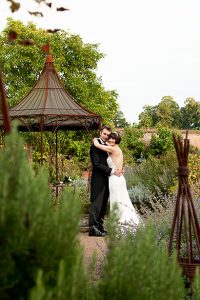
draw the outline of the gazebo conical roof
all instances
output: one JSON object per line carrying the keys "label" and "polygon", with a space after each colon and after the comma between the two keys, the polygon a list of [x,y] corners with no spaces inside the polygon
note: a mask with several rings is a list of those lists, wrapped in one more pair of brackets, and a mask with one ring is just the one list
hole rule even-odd
{"label": "gazebo conical roof", "polygon": [[46,61],[40,76],[36,83],[30,91],[15,107],[11,108],[9,112],[12,120],[16,119],[19,120],[19,129],[23,131],[41,131],[61,129],[71,130],[92,129],[99,129],[101,122],[101,117],[91,112],[83,107],[66,91],[56,70],[54,65],[52,56],[49,53],[46,58]]}

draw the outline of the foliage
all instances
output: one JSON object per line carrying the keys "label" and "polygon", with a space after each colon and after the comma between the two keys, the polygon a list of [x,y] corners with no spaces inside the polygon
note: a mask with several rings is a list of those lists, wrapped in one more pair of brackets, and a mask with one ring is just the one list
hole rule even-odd
{"label": "foliage", "polygon": [[132,187],[128,190],[129,196],[133,204],[138,211],[142,214],[143,214],[145,208],[148,208],[153,207],[152,204],[153,201],[154,203],[155,198],[154,194],[146,187],[144,185],[140,184]]}
{"label": "foliage", "polygon": [[157,133],[152,135],[150,143],[146,152],[146,155],[149,155],[158,156],[166,154],[170,149],[174,147],[172,135],[172,131],[171,131],[165,127],[159,125]]}
{"label": "foliage", "polygon": [[77,236],[79,229],[79,216],[80,208],[78,196],[67,189],[63,196],[63,200],[53,208],[51,194],[47,181],[48,175],[41,170],[36,177],[30,166],[26,161],[25,153],[21,139],[14,131],[6,140],[6,147],[0,151],[0,230],[0,244],[1,248],[0,257],[0,299],[27,299],[27,294],[29,289],[34,286],[37,273],[40,268],[43,273],[43,279],[47,288],[52,289],[53,295],[56,288],[56,277],[59,276],[59,268],[64,268],[65,280],[65,290],[69,295],[73,295],[73,299],[84,299],[84,289],[87,283],[83,273],[82,259],[82,253]]}
{"label": "foliage", "polygon": [[91,165],[89,155],[89,151],[92,140],[94,136],[98,136],[99,133],[96,131],[91,132],[77,131],[63,131],[59,133],[58,142],[58,151],[64,155],[67,159],[76,159],[79,163],[80,166],[82,163],[82,169],[89,169]]}
{"label": "foliage", "polygon": [[[149,200],[151,204],[151,210],[147,207],[143,206],[141,210],[146,220],[146,222],[150,222],[154,228],[157,234],[158,240],[159,242],[165,240],[168,244],[170,234],[170,230],[174,214],[176,197],[177,191],[173,194],[169,194],[166,196],[160,201],[156,201],[152,198]],[[163,202],[165,202],[165,205],[163,205]]]}
{"label": "foliage", "polygon": [[199,128],[200,126],[200,102],[195,100],[193,97],[189,97],[184,101],[185,106],[181,108],[181,112],[182,126],[183,129],[192,129]]}
{"label": "foliage", "polygon": [[143,139],[142,141],[143,135],[143,131],[133,126],[128,126],[123,129],[122,137],[122,141],[120,145],[124,153],[124,157],[129,160],[126,162],[125,160],[125,164],[128,162],[132,162],[139,158],[144,151],[145,145]]}
{"label": "foliage", "polygon": [[156,111],[157,117],[159,121],[158,122],[159,124],[165,127],[179,127],[179,121],[180,117],[179,116],[180,112],[178,104],[174,101],[173,97],[169,96],[164,96],[158,106]]}
{"label": "foliage", "polygon": [[189,178],[190,185],[193,187],[199,185],[200,181],[200,155],[198,154],[190,154],[189,157],[189,162],[188,166],[190,171]]}
{"label": "foliage", "polygon": [[195,279],[194,277],[193,288],[193,295],[192,299],[194,300],[198,300],[200,297],[200,270],[198,269],[197,268]]}
{"label": "foliage", "polygon": [[[92,268],[88,270],[88,277],[84,271],[83,258],[78,238],[79,226],[79,200],[73,188],[66,190],[62,197],[52,206],[51,194],[47,181],[47,175],[42,169],[36,176],[28,163],[21,138],[14,132],[5,139],[6,147],[0,150],[0,244],[1,248],[0,257],[0,299],[43,299],[47,300],[58,299],[85,299],[89,300],[98,299],[132,299],[134,293],[134,299],[182,299],[184,292],[183,283],[179,268],[174,258],[169,258],[167,253],[165,240],[169,235],[169,216],[168,212],[169,204],[174,202],[168,201],[165,209],[161,206],[153,213],[149,213],[148,219],[152,216],[154,230],[147,224],[139,229],[134,235],[120,236],[116,235],[115,227],[115,221],[111,215],[111,221],[107,255],[101,279],[94,286],[92,282],[93,278]],[[75,181],[75,185],[81,187],[86,183]],[[198,281],[197,286],[194,295],[198,295]],[[164,216],[164,210],[166,214],[166,220]]]}
{"label": "foliage", "polygon": [[126,169],[125,175],[127,183],[128,190],[130,190],[130,196],[134,204],[141,210],[142,207],[147,207],[152,208],[152,201],[154,202],[161,201],[164,206],[166,205],[166,196],[171,192],[171,188],[174,186],[177,179],[177,161],[176,156],[174,151],[169,151],[166,155],[159,157],[161,158],[151,157],[149,158],[139,165],[135,165],[130,168]]}
{"label": "foliage", "polygon": [[141,128],[150,128],[155,126],[155,123],[156,125],[158,121],[156,112],[157,108],[157,106],[154,106],[146,105],[142,108],[144,108],[144,110],[139,116],[139,122],[138,127]]}
{"label": "foliage", "polygon": [[[58,131],[57,146],[58,155],[58,159],[59,179],[63,181],[63,176],[69,176],[73,179],[81,175],[81,170],[90,169],[91,165],[89,155],[89,151],[90,145],[92,141],[92,136],[98,135],[98,131],[90,132],[91,133],[80,131]],[[56,139],[55,135],[51,132],[44,132],[43,137],[43,161],[44,165],[48,167],[50,179],[55,177],[55,168],[56,146]],[[38,165],[41,161],[40,137],[40,133],[34,132],[28,133],[21,133],[26,141],[27,147],[32,154],[30,154],[34,163],[36,169],[38,169]]]}
{"label": "foliage", "polygon": [[[56,285],[53,287],[49,287],[45,284],[44,277],[44,273],[40,270],[38,274],[36,282],[36,286],[31,290],[30,296],[30,300],[49,300],[60,299],[64,300],[71,299],[75,300],[84,299],[91,300],[95,299],[94,296],[94,289],[89,276],[87,281],[83,281],[84,277],[84,273],[78,274],[73,274],[76,276],[70,276],[70,273],[68,271],[68,265],[62,260],[60,263],[56,280]],[[79,270],[82,263],[82,257],[77,255],[76,256],[76,265],[74,265],[74,269]],[[87,270],[90,272],[93,270],[90,268],[92,270]]]}
{"label": "foliage", "polygon": [[184,294],[184,288],[180,270],[174,257],[170,259],[166,250],[166,245],[161,243],[159,247],[156,233],[152,228],[147,225],[146,228],[141,229],[134,235],[127,235],[126,237],[118,238],[114,233],[109,242],[107,255],[102,280],[99,285],[100,299],[114,299],[132,299],[136,300],[145,299],[152,300],[161,299],[163,300],[174,299],[181,300]]}
{"label": "foliage", "polygon": [[113,120],[115,128],[123,128],[130,125],[126,120],[122,111],[118,110],[117,111],[115,115],[114,120]]}
{"label": "foliage", "polygon": [[[200,172],[200,156],[198,152],[194,151],[192,150],[194,149],[190,149],[188,160],[189,176],[189,182],[191,189],[192,193],[196,196],[194,197],[198,197],[200,190],[199,184]],[[178,181],[176,179],[174,182],[174,187],[173,185],[170,189],[172,193],[173,192],[177,190],[178,185]],[[178,162],[177,160],[176,165],[178,168]],[[175,161],[174,162],[175,164]]]}
{"label": "foliage", "polygon": [[156,128],[159,124],[165,127],[173,128],[190,129],[199,129],[200,127],[199,118],[200,120],[200,102],[191,97],[186,98],[185,102],[183,107],[179,108],[178,104],[174,101],[173,97],[169,96],[164,96],[158,104],[154,106],[146,105],[144,106],[142,111],[139,116],[139,122],[138,126],[141,128]]}
{"label": "foliage", "polygon": [[85,179],[81,179],[79,178],[75,180],[74,180],[72,184],[76,190],[77,194],[79,195],[81,206],[81,210],[82,214],[88,214],[89,209],[90,205],[90,188],[89,181]]}

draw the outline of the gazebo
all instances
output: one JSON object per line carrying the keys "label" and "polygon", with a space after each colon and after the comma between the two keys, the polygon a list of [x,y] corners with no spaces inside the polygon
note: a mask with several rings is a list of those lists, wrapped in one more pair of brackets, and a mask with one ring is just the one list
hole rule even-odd
{"label": "gazebo", "polygon": [[10,109],[9,113],[12,120],[15,119],[20,120],[19,129],[23,131],[49,131],[60,129],[75,130],[90,129],[90,130],[99,128],[101,121],[101,117],[91,112],[83,107],[66,91],[54,66],[52,55],[48,54],[46,58],[46,61],[40,76],[36,83],[26,96],[14,107]]}
{"label": "gazebo", "polygon": [[[100,116],[88,110],[79,104],[65,89],[55,68],[52,56],[48,52],[44,66],[39,78],[26,96],[15,106],[10,109],[9,113],[11,120],[18,120],[18,127],[20,131],[41,132],[41,160],[43,157],[43,131],[51,131],[56,133],[56,179],[58,179],[58,169],[57,146],[57,129],[66,130],[95,130],[99,128],[102,120]],[[0,116],[0,120],[2,121],[2,116]]]}

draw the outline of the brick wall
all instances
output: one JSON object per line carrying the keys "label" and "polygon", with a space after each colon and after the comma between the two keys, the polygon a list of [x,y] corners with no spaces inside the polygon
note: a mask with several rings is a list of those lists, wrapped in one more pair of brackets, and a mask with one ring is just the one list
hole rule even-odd
{"label": "brick wall", "polygon": [[[200,131],[198,130],[189,130],[188,133],[188,138],[190,141],[190,145],[192,145],[200,149]],[[148,144],[151,139],[152,134],[156,134],[156,130],[154,129],[150,129],[146,130],[146,131],[144,135],[144,139]],[[184,139],[186,132],[186,130],[181,130],[181,134]]]}

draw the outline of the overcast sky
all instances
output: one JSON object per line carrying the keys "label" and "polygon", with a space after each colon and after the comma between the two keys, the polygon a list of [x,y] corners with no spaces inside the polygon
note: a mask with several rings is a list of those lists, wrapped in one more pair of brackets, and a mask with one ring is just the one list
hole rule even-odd
{"label": "overcast sky", "polygon": [[[79,0],[52,0],[54,7],[50,9],[44,6],[40,7],[31,0],[15,0],[23,4],[23,9],[13,15],[8,8],[10,4],[5,0],[1,0],[0,11],[0,29],[5,27],[7,17],[11,16],[15,19],[21,19],[25,24],[27,20],[32,21],[42,28],[61,28],[74,34],[79,34],[85,42],[100,44],[99,50],[107,55],[99,64],[98,75],[101,76],[106,89],[116,89],[119,95],[118,103],[127,120],[132,123],[137,122],[144,105],[157,105],[163,96],[173,96],[175,101],[182,107],[187,97],[194,97],[198,102],[200,98],[200,0],[194,0]],[[25,10],[43,10],[44,18],[31,17]],[[54,9],[61,6],[66,7],[71,10],[60,13]]]}

